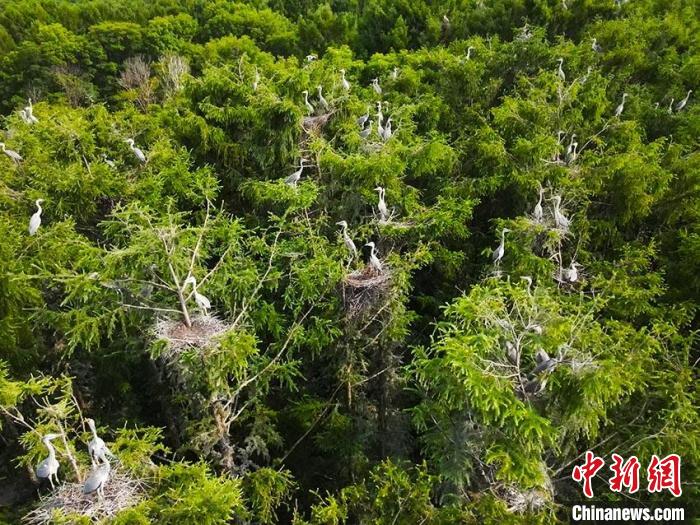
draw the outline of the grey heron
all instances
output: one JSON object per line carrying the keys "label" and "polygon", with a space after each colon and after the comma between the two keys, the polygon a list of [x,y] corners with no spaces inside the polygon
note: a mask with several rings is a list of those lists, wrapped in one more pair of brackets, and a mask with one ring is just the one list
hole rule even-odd
{"label": "grey heron", "polygon": [[581,84],[584,84],[588,79],[592,71],[592,67],[590,66],[588,66],[586,74],[581,78]]}
{"label": "grey heron", "polygon": [[343,220],[336,223],[336,224],[342,227],[342,234],[344,243],[350,253],[351,259],[357,258],[357,250],[356,246],[354,242],[348,233],[348,226],[347,221]]}
{"label": "grey heron", "polygon": [[578,144],[578,142],[574,142],[571,146],[571,150],[568,153],[566,159],[567,164],[571,164],[576,161],[578,154],[577,150]]}
{"label": "grey heron", "polygon": [[542,204],[543,199],[544,189],[540,187],[539,192],[539,199],[535,206],[533,212],[533,216],[536,222],[541,222],[544,214]]}
{"label": "grey heron", "polygon": [[382,186],[378,186],[373,190],[378,192],[378,202],[377,207],[380,214],[380,221],[387,221],[389,218],[389,213],[388,208],[386,204],[385,197],[385,190]]}
{"label": "grey heron", "polygon": [[567,148],[566,153],[567,158],[571,153],[573,149],[573,145],[575,141],[576,137],[576,134],[572,134],[570,140],[570,142]]}
{"label": "grey heron", "polygon": [[392,71],[391,75],[391,79],[395,81],[396,80],[398,79],[399,72],[399,68],[396,66],[395,66]]}
{"label": "grey heron", "polygon": [[109,159],[105,153],[102,153],[101,156],[104,162],[111,168],[115,169],[116,167],[116,165],[113,160]]}
{"label": "grey heron", "polygon": [[26,115],[27,121],[27,123],[32,124],[38,123],[39,121],[37,117],[33,115],[33,106],[30,98],[29,100],[28,98],[28,104],[24,109]]}
{"label": "grey heron", "polygon": [[557,228],[564,231],[568,231],[570,220],[565,216],[561,210],[561,196],[555,195],[552,199],[554,203],[554,207],[553,211],[555,222]]}
{"label": "grey heron", "polygon": [[504,256],[505,250],[505,233],[512,231],[507,228],[503,228],[501,232],[501,239],[500,243],[497,248],[493,250],[492,255],[493,262],[498,265]]}
{"label": "grey heron", "polygon": [[471,58],[471,54],[473,50],[475,50],[476,49],[472,46],[469,46],[467,50],[466,60],[470,60]]}
{"label": "grey heron", "polygon": [[56,453],[51,441],[59,437],[59,434],[50,433],[45,435],[42,439],[43,444],[48,450],[49,455],[36,466],[36,473],[37,477],[43,479],[49,479],[52,488],[55,488],[54,479],[57,484],[58,482],[57,472],[59,468],[59,463],[56,457]]}
{"label": "grey heron", "polygon": [[23,158],[17,152],[13,150],[7,149],[4,143],[0,142],[0,147],[5,155],[7,156],[16,163],[22,162]]}
{"label": "grey heron", "polygon": [[526,283],[526,287],[527,293],[530,297],[531,293],[531,290],[533,282],[532,277],[530,276],[521,276],[521,280],[525,281]]}
{"label": "grey heron", "polygon": [[102,460],[102,463],[96,464],[83,485],[83,493],[88,494],[97,493],[99,499],[104,498],[104,488],[109,479],[111,471],[111,464],[104,453],[99,455],[99,459]]}
{"label": "grey heron", "polygon": [[25,110],[23,109],[17,112],[25,124],[31,124],[31,122],[28,118]]}
{"label": "grey heron", "polygon": [[379,86],[379,82],[378,78],[374,78],[371,85],[376,94],[381,95],[382,93],[382,89],[380,85]]}
{"label": "grey heron", "polygon": [[257,66],[255,68],[255,75],[254,80],[252,84],[252,88],[254,92],[257,92],[259,85],[260,79],[260,75]]}
{"label": "grey heron", "polygon": [[569,282],[573,283],[577,281],[579,276],[578,269],[579,265],[576,262],[572,261],[569,268],[565,269],[563,273],[563,277]]}
{"label": "grey heron", "polygon": [[517,364],[518,358],[518,354],[516,346],[510,341],[506,341],[505,345],[506,347],[506,354],[509,360],[513,364]]}
{"label": "grey heron", "polygon": [[371,134],[373,121],[369,119],[367,128],[364,129],[360,131],[360,134],[361,138],[366,139],[368,138],[370,134]]}
{"label": "grey heron", "polygon": [[592,44],[591,46],[592,50],[596,52],[597,53],[601,53],[603,50],[601,46],[597,43],[597,39],[596,38],[592,38]]}
{"label": "grey heron", "polygon": [[198,292],[196,278],[191,275],[184,281],[183,285],[192,284],[194,295],[195,301],[197,305],[203,312],[206,316],[208,310],[211,308],[211,304],[208,298],[202,294]]}
{"label": "grey heron", "polygon": [[563,65],[564,59],[562,58],[558,58],[558,63],[559,63],[557,71],[557,74],[560,80],[563,82],[566,80],[566,76],[563,70]]}
{"label": "grey heron", "polygon": [[387,120],[386,124],[384,127],[382,135],[382,139],[385,141],[389,140],[391,137],[393,132],[392,131],[391,117],[390,116]]}
{"label": "grey heron", "polygon": [[89,427],[93,437],[88,444],[88,451],[93,465],[95,465],[100,456],[104,455],[107,456],[113,456],[113,455],[106,445],[103,439],[98,436],[94,420],[90,418],[86,418],[85,420]]}
{"label": "grey heron", "polygon": [[143,151],[139,148],[135,146],[135,142],[134,139],[130,138],[125,140],[125,141],[129,146],[136,157],[141,163],[146,163],[146,157]]}
{"label": "grey heron", "polygon": [[370,256],[369,263],[371,267],[379,273],[381,273],[383,268],[382,264],[376,254],[376,248],[374,242],[370,241],[364,245],[370,247]]}
{"label": "grey heron", "polygon": [[34,202],[38,210],[31,216],[28,227],[29,235],[32,236],[36,234],[41,224],[41,215],[43,211],[41,204],[45,201],[42,199],[38,199]]}
{"label": "grey heron", "polygon": [[364,129],[364,125],[368,120],[370,115],[369,114],[370,108],[368,105],[367,108],[366,113],[358,118],[356,122],[359,125],[361,129]]}
{"label": "grey heron", "polygon": [[285,179],[285,183],[291,186],[295,187],[300,179],[304,168],[304,164],[307,160],[304,158],[300,158],[300,168],[294,172]]}
{"label": "grey heron", "polygon": [[305,106],[309,115],[313,114],[313,113],[315,109],[313,105],[309,102],[308,97],[308,92],[309,91],[305,90],[301,92],[304,96],[304,100]]}
{"label": "grey heron", "polygon": [[346,78],[345,76],[346,72],[346,70],[344,69],[340,69],[341,77],[341,85],[343,89],[343,90],[348,91],[350,90],[350,84]]}
{"label": "grey heron", "polygon": [[317,89],[319,101],[321,105],[326,111],[329,109],[329,105],[327,101],[324,97],[322,93],[322,89],[323,89],[321,85],[317,85]]}
{"label": "grey heron", "polygon": [[667,109],[667,113],[670,114],[673,112],[673,104],[675,99],[673,98],[671,98],[671,100]]}
{"label": "grey heron", "polygon": [[616,117],[620,117],[622,113],[624,110],[625,101],[628,95],[627,93],[623,93],[622,99],[620,104],[616,107],[614,115]]}
{"label": "grey heron", "polygon": [[678,112],[684,109],[687,103],[692,92],[692,90],[688,90],[688,91],[685,97],[680,101],[679,101],[675,107],[675,110]]}
{"label": "grey heron", "polygon": [[551,358],[544,349],[540,348],[536,355],[536,360],[538,364],[536,366],[531,372],[531,376],[537,376],[544,373],[548,373],[552,371],[558,363],[558,360],[555,358]]}

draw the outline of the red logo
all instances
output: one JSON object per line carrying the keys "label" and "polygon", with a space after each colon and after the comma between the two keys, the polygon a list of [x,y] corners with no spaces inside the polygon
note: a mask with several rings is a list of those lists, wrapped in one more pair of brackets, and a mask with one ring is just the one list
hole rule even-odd
{"label": "red logo", "polygon": [[572,477],[574,480],[579,482],[583,480],[583,492],[586,497],[591,498],[593,497],[592,485],[591,480],[601,468],[605,465],[605,461],[601,458],[594,455],[591,451],[586,451],[586,460],[583,466],[575,466],[572,473]]}
{"label": "red logo", "polygon": [[660,492],[667,488],[676,498],[680,496],[682,492],[680,480],[681,457],[676,454],[671,454],[662,459],[660,459],[654,454],[647,470],[648,474],[648,492]]}
{"label": "red logo", "polygon": [[627,488],[631,495],[639,490],[639,476],[640,464],[636,456],[632,456],[625,462],[623,457],[613,453],[612,457],[614,462],[610,469],[615,473],[609,480],[609,487],[614,492],[622,492],[623,487]]}

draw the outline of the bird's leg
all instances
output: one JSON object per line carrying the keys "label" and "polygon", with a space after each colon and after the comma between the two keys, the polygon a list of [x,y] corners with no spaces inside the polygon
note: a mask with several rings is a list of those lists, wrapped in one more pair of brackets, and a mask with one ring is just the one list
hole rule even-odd
{"label": "bird's leg", "polygon": [[55,489],[52,477],[52,475],[49,475],[49,479],[48,477],[52,490]]}

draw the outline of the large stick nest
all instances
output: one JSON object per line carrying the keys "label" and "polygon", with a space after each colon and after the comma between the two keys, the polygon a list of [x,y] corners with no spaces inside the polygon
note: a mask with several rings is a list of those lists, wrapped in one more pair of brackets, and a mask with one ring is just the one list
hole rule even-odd
{"label": "large stick nest", "polygon": [[62,516],[77,515],[89,518],[92,522],[96,522],[115,517],[118,513],[139,503],[145,491],[145,486],[141,481],[133,478],[124,470],[117,467],[112,470],[108,481],[104,487],[104,497],[100,499],[96,493],[88,494],[83,494],[83,483],[64,483],[40,500],[37,507],[23,517],[23,522],[29,525],[47,525],[54,522],[54,518],[57,514]]}
{"label": "large stick nest", "polygon": [[191,349],[198,349],[210,348],[216,344],[217,339],[232,327],[226,322],[213,315],[200,315],[191,318],[191,327],[187,327],[180,319],[161,318],[157,320],[153,330],[155,339],[166,341],[167,348],[162,356],[166,361],[176,361],[182,352]]}
{"label": "large stick nest", "polygon": [[384,300],[391,287],[391,272],[386,266],[381,273],[370,266],[364,268],[353,272],[346,276],[343,282],[343,291],[344,305],[348,316],[353,317],[357,316],[371,309]]}
{"label": "large stick nest", "polygon": [[506,503],[509,512],[520,514],[540,511],[545,507],[549,500],[548,495],[545,490],[531,489],[521,489],[513,485],[499,486],[494,488],[494,493]]}
{"label": "large stick nest", "polygon": [[318,134],[323,128],[327,123],[330,118],[335,112],[335,109],[327,113],[315,116],[305,116],[302,122],[302,127],[305,133],[310,134]]}

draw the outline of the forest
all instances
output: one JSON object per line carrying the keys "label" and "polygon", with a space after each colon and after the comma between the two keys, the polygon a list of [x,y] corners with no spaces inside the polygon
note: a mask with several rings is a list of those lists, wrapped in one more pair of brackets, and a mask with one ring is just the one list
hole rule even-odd
{"label": "forest", "polygon": [[[683,507],[690,514],[700,497],[699,329],[700,279],[700,4],[689,0],[0,0],[0,524],[347,525],[568,524],[573,503]],[[612,484],[615,461],[637,458],[639,490]],[[654,464],[679,457],[677,485],[653,484]],[[589,452],[606,463],[587,471]]]}

